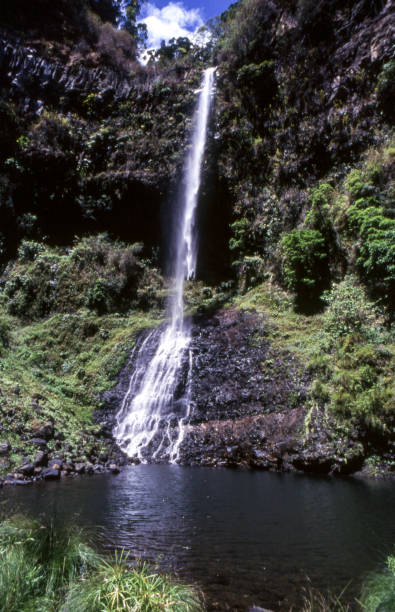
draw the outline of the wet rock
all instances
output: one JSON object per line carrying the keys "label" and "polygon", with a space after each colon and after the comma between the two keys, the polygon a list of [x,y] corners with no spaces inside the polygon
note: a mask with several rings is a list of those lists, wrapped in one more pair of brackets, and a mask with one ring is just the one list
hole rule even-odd
{"label": "wet rock", "polygon": [[34,465],[31,463],[27,463],[17,468],[18,472],[19,473],[23,475],[28,477],[33,476],[34,472]]}
{"label": "wet rock", "polygon": [[85,473],[92,475],[94,472],[94,467],[92,463],[90,462],[86,462],[85,465]]}
{"label": "wet rock", "polygon": [[99,435],[104,438],[111,439],[113,438],[112,427],[110,423],[102,423],[99,432],[98,436]]}
{"label": "wet rock", "polygon": [[75,469],[75,467],[73,463],[65,462],[63,464],[63,470],[65,470],[68,474],[74,471]]}
{"label": "wet rock", "polygon": [[47,443],[45,439],[39,438],[38,438],[35,437],[30,440],[31,444],[40,448],[43,450],[47,449]]}
{"label": "wet rock", "polygon": [[36,455],[33,463],[35,468],[36,467],[40,467],[47,466],[48,462],[48,453],[47,453],[43,451],[39,451]]}
{"label": "wet rock", "polygon": [[32,435],[33,433],[34,438],[39,438],[43,439],[47,441],[53,438],[54,434],[54,427],[52,423],[53,422],[47,422],[43,424],[32,430]]}
{"label": "wet rock", "polygon": [[76,463],[75,466],[75,472],[78,474],[84,474],[85,472],[85,464],[81,463]]}
{"label": "wet rock", "polygon": [[63,460],[60,458],[54,458],[48,462],[48,468],[57,470],[61,470],[63,467]]}
{"label": "wet rock", "polygon": [[118,466],[114,464],[111,464],[109,467],[110,471],[115,475],[120,473],[120,470]]}
{"label": "wet rock", "polygon": [[42,478],[45,480],[56,480],[60,478],[60,471],[61,470],[49,467],[48,468],[44,468],[41,473]]}
{"label": "wet rock", "polygon": [[0,443],[0,456],[4,456],[8,455],[11,450],[11,445],[9,441],[7,441],[3,443]]}

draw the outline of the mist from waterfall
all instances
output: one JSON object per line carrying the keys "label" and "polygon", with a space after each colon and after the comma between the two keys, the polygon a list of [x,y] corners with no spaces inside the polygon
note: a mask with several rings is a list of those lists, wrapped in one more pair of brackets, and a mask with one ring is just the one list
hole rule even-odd
{"label": "mist from waterfall", "polygon": [[117,422],[114,435],[121,448],[131,457],[138,458],[141,462],[160,461],[177,462],[184,433],[184,427],[190,413],[190,383],[192,369],[191,334],[190,324],[184,318],[184,279],[193,279],[196,273],[197,249],[196,214],[201,178],[201,173],[207,136],[210,108],[213,97],[215,68],[205,70],[194,119],[193,134],[185,165],[182,197],[177,222],[173,294],[169,303],[169,321],[164,328],[154,329],[134,351],[134,370],[129,383],[129,387],[117,416]]}

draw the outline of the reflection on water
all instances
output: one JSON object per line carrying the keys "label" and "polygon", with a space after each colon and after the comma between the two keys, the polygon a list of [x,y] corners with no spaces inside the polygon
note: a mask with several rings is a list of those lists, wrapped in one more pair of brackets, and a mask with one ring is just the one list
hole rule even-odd
{"label": "reflection on water", "polygon": [[105,475],[3,490],[0,494],[0,500],[36,515],[42,513],[53,515],[61,522],[77,520],[81,525],[103,526],[109,544],[127,548],[134,554],[159,562],[161,569],[176,571],[179,575],[199,582],[207,593],[210,609],[247,610],[252,603],[277,610],[288,610],[297,597],[308,575],[313,585],[323,590],[330,588],[339,591],[351,580],[350,595],[357,592],[364,574],[379,567],[395,544],[395,484],[390,482],[324,478],[231,470],[142,465],[128,469],[118,476]]}

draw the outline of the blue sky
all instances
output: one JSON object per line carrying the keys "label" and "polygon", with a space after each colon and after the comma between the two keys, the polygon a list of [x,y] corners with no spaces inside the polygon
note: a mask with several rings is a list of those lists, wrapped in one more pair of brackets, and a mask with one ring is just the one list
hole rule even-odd
{"label": "blue sky", "polygon": [[140,16],[140,21],[146,24],[148,29],[148,47],[158,47],[162,39],[167,40],[174,37],[185,36],[192,37],[194,32],[208,20],[226,10],[234,0],[146,0],[143,6],[142,12]]}
{"label": "blue sky", "polygon": [[[202,15],[204,20],[205,20],[220,14],[228,8],[235,0],[180,0],[179,4],[182,4],[187,10],[194,9],[200,9]],[[169,0],[153,0],[151,3],[155,5],[158,8],[162,8],[169,4]]]}

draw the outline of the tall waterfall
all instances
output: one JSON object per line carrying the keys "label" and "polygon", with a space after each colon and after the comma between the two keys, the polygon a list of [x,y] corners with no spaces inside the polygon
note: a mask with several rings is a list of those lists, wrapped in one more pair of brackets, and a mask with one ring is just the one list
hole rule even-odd
{"label": "tall waterfall", "polygon": [[192,353],[190,349],[191,334],[190,325],[184,318],[184,280],[195,278],[197,257],[196,212],[201,179],[201,171],[206,142],[210,107],[213,96],[215,67],[205,70],[194,120],[194,127],[190,150],[185,163],[182,204],[177,221],[174,290],[169,305],[169,323],[164,327],[150,333],[140,346],[135,349],[133,374],[130,379],[129,387],[117,416],[117,423],[114,433],[117,442],[130,457],[135,457],[144,462],[150,460],[177,462],[184,433],[185,424],[190,412],[190,382],[192,367]]}

